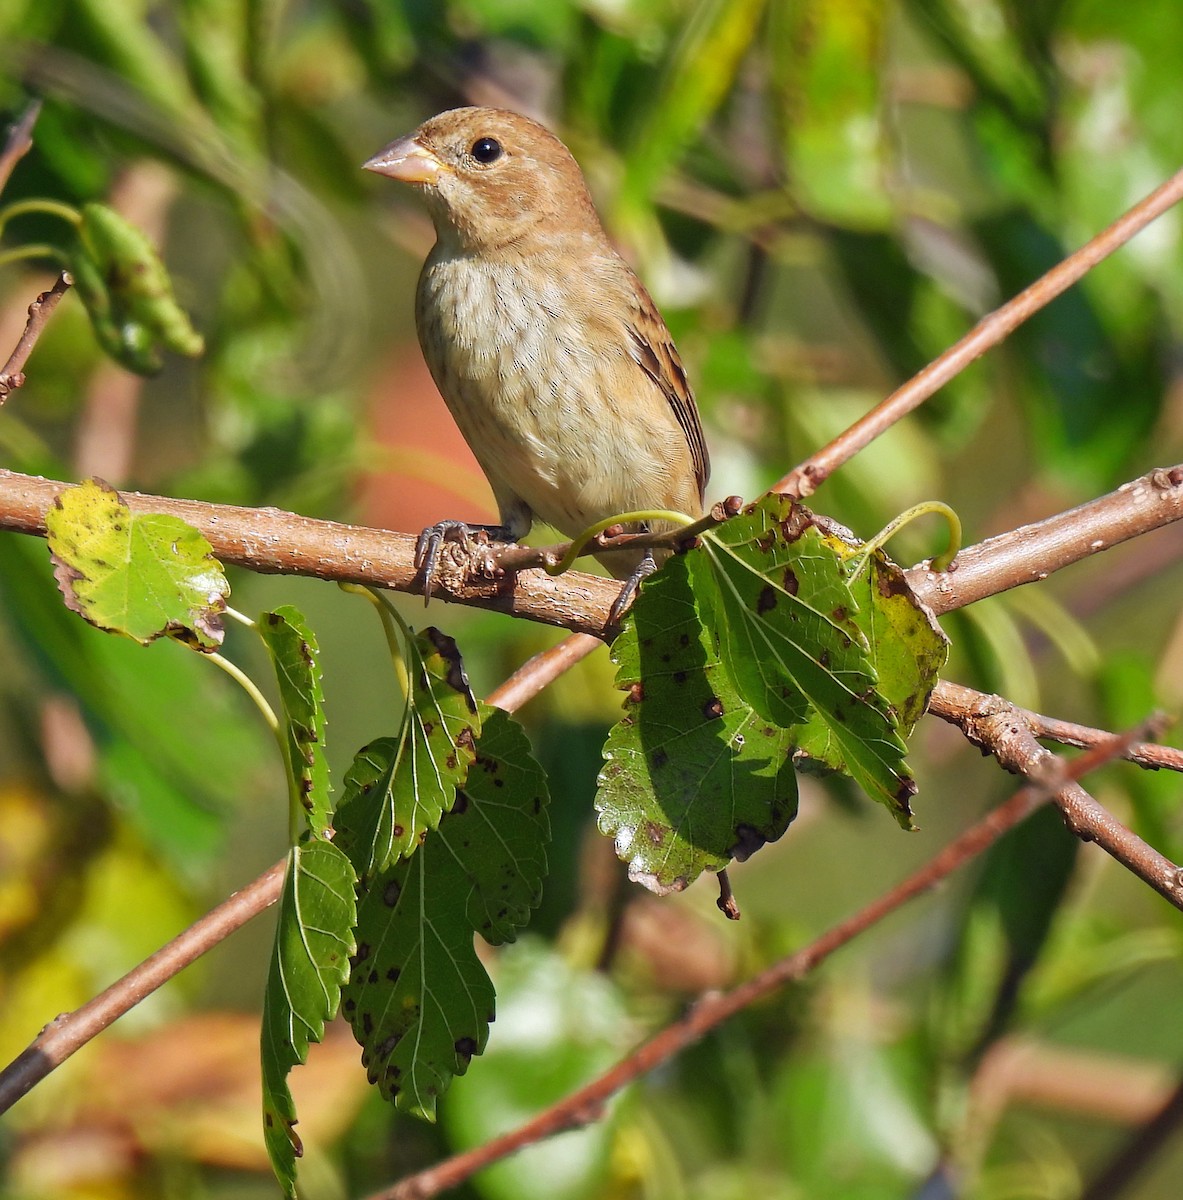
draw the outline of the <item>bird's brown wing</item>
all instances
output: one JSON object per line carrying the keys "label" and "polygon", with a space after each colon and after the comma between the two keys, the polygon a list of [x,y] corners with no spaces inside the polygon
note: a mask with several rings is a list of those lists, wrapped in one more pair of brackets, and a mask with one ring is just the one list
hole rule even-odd
{"label": "bird's brown wing", "polygon": [[634,318],[628,328],[636,361],[666,397],[689,446],[700,499],[704,499],[710,469],[709,456],[698,411],[681,360],[668,331],[651,297],[638,285]]}

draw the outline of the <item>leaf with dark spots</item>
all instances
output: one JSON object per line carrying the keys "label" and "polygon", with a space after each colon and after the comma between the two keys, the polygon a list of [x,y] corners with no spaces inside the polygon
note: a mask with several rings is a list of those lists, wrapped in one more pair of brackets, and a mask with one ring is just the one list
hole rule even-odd
{"label": "leaf with dark spots", "polygon": [[257,625],[275,672],[280,696],[288,771],[307,815],[307,827],[314,837],[324,838],[332,825],[328,767],[325,752],[326,723],[322,680],[317,642],[303,615],[292,606],[282,606],[276,610],[262,614]]}
{"label": "leaf with dark spots", "polygon": [[[861,547],[846,540],[845,532],[786,497],[771,495],[752,506],[739,517],[708,533],[690,571],[706,617],[719,631],[722,658],[741,696],[765,719],[791,732],[798,762],[813,758],[820,765],[847,772],[874,798],[886,804],[906,828],[911,816],[896,797],[907,774],[904,759],[906,749],[892,699],[882,690],[873,634],[882,624],[872,587],[862,585],[853,592],[850,579]],[[775,591],[777,603],[769,608],[766,592]],[[791,571],[792,591],[782,586]]]}
{"label": "leaf with dark spots", "polygon": [[[480,714],[470,708],[468,692],[453,685],[446,676],[456,671],[454,642],[429,630],[413,639],[407,649],[409,678],[427,682],[411,688],[398,737],[379,739],[359,751],[344,779],[343,794],[334,818],[338,844],[346,851],[363,881],[385,870],[396,858],[413,853],[423,837],[455,803],[456,790],[464,785],[475,757],[475,736],[480,730]],[[441,638],[454,657],[446,657],[437,649]]]}
{"label": "leaf with dark spots", "polygon": [[363,953],[354,947],[353,930],[355,915],[354,874],[346,857],[333,843],[307,835],[291,849],[279,909],[277,928],[267,981],[261,1033],[264,1137],[270,1160],[286,1196],[295,1196],[295,1162],[302,1150],[295,1134],[296,1112],[287,1080],[292,1068],[305,1061],[310,1043],[322,1040],[325,1022],[335,1016],[350,963]]}
{"label": "leaf with dark spots", "polygon": [[[796,795],[796,781],[790,761],[792,742],[762,719],[737,694],[719,657],[715,632],[700,620],[689,578],[692,553],[669,560],[643,587],[611,649],[618,666],[617,685],[625,694],[626,713],[609,734],[596,800],[600,828],[615,837],[617,853],[628,863],[629,877],[659,894],[682,889],[704,870],[717,871],[730,862],[737,821],[751,826],[770,842],[784,834],[796,808],[778,803],[783,795]],[[644,678],[644,701],[632,703],[632,688]],[[767,737],[753,736],[768,727]]]}
{"label": "leaf with dark spots", "polygon": [[435,627],[428,627],[423,632],[422,637],[430,642],[439,658],[447,666],[443,677],[447,684],[465,697],[470,712],[477,713],[477,702],[470,685],[461,655],[455,641]]}
{"label": "leaf with dark spots", "polygon": [[346,990],[345,1012],[362,1048],[367,1074],[398,1108],[432,1119],[436,1101],[486,1043],[495,992],[473,947],[474,930],[493,944],[513,939],[539,901],[546,866],[545,845],[549,832],[545,778],[530,754],[526,735],[507,713],[478,704],[481,735],[475,747],[479,770],[470,770],[463,792],[414,855],[395,860],[360,890],[358,934],[373,951],[365,974],[356,971]]}

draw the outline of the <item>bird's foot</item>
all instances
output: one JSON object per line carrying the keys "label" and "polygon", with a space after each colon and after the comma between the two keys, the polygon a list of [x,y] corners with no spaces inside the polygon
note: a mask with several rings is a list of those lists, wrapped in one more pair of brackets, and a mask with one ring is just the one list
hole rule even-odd
{"label": "bird's foot", "polygon": [[473,524],[458,520],[445,520],[425,528],[418,537],[415,550],[415,563],[422,575],[425,604],[430,598],[442,548],[445,542],[455,542],[462,546],[465,551],[471,554],[473,537],[478,537],[482,542],[497,541],[517,541],[504,526]]}
{"label": "bird's foot", "polygon": [[657,565],[651,551],[646,551],[645,555],[629,577],[625,580],[619,593],[610,610],[608,620],[608,625],[616,625],[630,605],[642,580],[656,571]]}

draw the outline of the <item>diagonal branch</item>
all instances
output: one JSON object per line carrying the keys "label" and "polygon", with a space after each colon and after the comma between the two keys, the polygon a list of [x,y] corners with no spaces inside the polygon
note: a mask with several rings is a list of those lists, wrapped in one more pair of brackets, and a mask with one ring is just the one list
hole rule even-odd
{"label": "diagonal branch", "polygon": [[32,132],[41,110],[41,102],[37,100],[29,104],[18,119],[10,127],[3,147],[0,151],[0,193],[4,190],[16,165],[29,151],[33,146]]}
{"label": "diagonal branch", "polygon": [[73,283],[71,276],[63,271],[50,290],[39,294],[29,307],[27,323],[19,340],[8,360],[0,370],[0,406],[10,394],[25,383],[23,368],[57,305]]}
{"label": "diagonal branch", "polygon": [[[1008,711],[1025,724],[1036,738],[1045,739],[1080,748],[1090,748],[1107,743],[1113,735],[1107,731],[1043,715],[950,681],[940,680],[931,696],[928,712],[960,727],[967,718],[967,714],[984,703],[997,701],[1008,706]],[[1183,749],[1151,742],[1132,744],[1123,756],[1126,760],[1150,770],[1162,769],[1183,772]]]}
{"label": "diagonal branch", "polygon": [[623,1087],[662,1064],[748,1006],[808,974],[832,954],[914,898],[921,895],[978,856],[1047,800],[1049,789],[1059,789],[1119,756],[1144,735],[1142,730],[1115,738],[1044,775],[1056,777],[1028,784],[940,851],[931,861],[883,895],[806,946],[784,958],[728,993],[704,996],[685,1016],[657,1033],[602,1076],[547,1109],[517,1129],[405,1179],[369,1200],[424,1200],[455,1187],[480,1170],[529,1145],[597,1119],[608,1099]]}
{"label": "diagonal branch", "polygon": [[[286,867],[286,857],[192,924],[187,929],[79,1009],[56,1018],[43,1029],[28,1048],[0,1072],[0,1113],[4,1112],[69,1057],[167,981],[279,899]],[[510,712],[515,711],[581,658],[601,644],[597,638],[576,634],[530,660],[487,697],[489,703]]]}
{"label": "diagonal branch", "polygon": [[939,615],[1009,589],[1048,578],[1050,574],[1120,543],[1183,518],[1183,464],[1153,470],[1106,495],[1037,522],[998,535],[959,552],[951,570],[937,574],[922,563],[906,572],[916,597]]}
{"label": "diagonal branch", "polygon": [[1183,198],[1183,170],[1179,171],[1106,229],[999,308],[986,316],[966,335],[839,436],[783,477],[772,490],[804,497],[812,494],[831,474],[890,427],[918,407],[982,355],[1000,343],[1018,327]]}
{"label": "diagonal branch", "polygon": [[[962,550],[950,572],[935,573],[924,563],[910,569],[906,576],[918,599],[938,615],[1023,584],[1034,582],[1112,546],[1183,518],[1183,464],[1151,471],[1101,498]],[[133,511],[168,513],[182,518],[205,534],[220,561],[262,573],[295,574],[422,594],[422,580],[414,560],[414,536],[313,519],[271,508],[257,509],[133,493],[120,493]],[[468,557],[459,546],[447,544],[436,576],[435,589],[449,601],[503,612],[601,638],[613,632],[607,626],[609,610],[620,589],[616,582],[573,570],[554,578],[535,568],[491,578],[473,578]],[[0,529],[45,536],[45,514],[67,484],[0,469]]]}
{"label": "diagonal branch", "polygon": [[[931,707],[935,714],[958,726],[969,741],[991,754],[1006,769],[1034,779],[1045,779],[1047,771],[1061,772],[1064,761],[1037,743],[1035,730],[1022,711],[999,696],[990,696],[942,680],[934,694],[935,703]],[[1183,909],[1183,870],[1123,825],[1078,784],[1069,782],[1055,788],[1055,799],[1071,832],[1084,841],[1093,841],[1176,907]],[[1131,741],[1122,753],[1123,757],[1135,748]],[[1149,722],[1151,730],[1163,722]]]}

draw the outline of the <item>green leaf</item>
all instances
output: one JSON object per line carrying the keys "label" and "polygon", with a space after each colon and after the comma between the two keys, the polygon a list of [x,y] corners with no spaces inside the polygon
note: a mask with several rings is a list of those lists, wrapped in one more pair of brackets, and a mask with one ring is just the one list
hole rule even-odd
{"label": "green leaf", "polygon": [[302,614],[292,606],[282,606],[274,611],[260,614],[258,628],[275,667],[283,712],[290,776],[300,802],[307,815],[309,829],[314,837],[324,838],[332,822],[327,761],[325,757],[325,720],[323,691],[316,639]]}
{"label": "green leaf", "polygon": [[288,1197],[295,1196],[295,1161],[303,1152],[295,1127],[297,1117],[287,1079],[292,1067],[305,1062],[310,1043],[322,1040],[325,1022],[335,1016],[355,945],[352,932],[355,919],[354,874],[347,857],[332,843],[306,835],[290,852],[265,995],[261,1038],[264,1138],[274,1171]]}
{"label": "green leaf", "polygon": [[662,177],[722,101],[757,33],[765,6],[764,0],[706,0],[695,6],[693,18],[683,24],[680,38],[666,62],[660,86],[638,113],[635,135],[628,153],[618,201],[623,211],[647,209]]}
{"label": "green leaf", "polygon": [[795,745],[791,735],[758,715],[740,695],[721,659],[715,631],[703,625],[691,585],[692,553],[672,558],[644,586],[612,647],[617,686],[627,693],[624,718],[609,733],[596,801],[601,831],[615,836],[617,852],[629,864],[629,877],[660,894],[683,889],[704,870],[719,871],[734,858],[745,859],[763,843],[780,838],[797,812],[797,783],[790,759]]}
{"label": "green leaf", "polygon": [[[703,539],[703,554],[694,557],[693,579],[709,619],[717,626],[722,657],[743,698],[768,720],[786,728],[796,727],[795,740],[803,758],[851,775],[871,796],[887,805],[904,828],[911,828],[909,801],[916,787],[903,762],[906,748],[900,733],[902,718],[881,691],[868,626],[879,644],[891,645],[888,626],[875,609],[860,605],[850,587],[858,548],[829,530],[823,531],[809,511],[785,496],[768,496]],[[878,589],[862,588],[864,600],[874,600]]]}
{"label": "green leaf", "polygon": [[463,784],[475,754],[475,741],[481,731],[481,720],[454,640],[430,627],[415,637],[407,646],[408,699],[399,737],[379,739],[359,751],[344,780],[343,795],[334,818],[338,843],[350,857],[361,880],[383,873],[401,856],[411,855],[425,833],[434,828],[454,803],[455,789]]}
{"label": "green leaf", "polygon": [[464,790],[455,792],[452,807],[417,852],[379,871],[359,894],[357,949],[350,981],[344,992],[343,1009],[361,1046],[369,1077],[398,1108],[434,1120],[436,1100],[484,1047],[494,1012],[495,991],[473,948],[473,930],[493,944],[511,940],[540,900],[549,828],[545,775],[531,756],[525,732],[506,713],[481,705],[482,732]]}
{"label": "green leaf", "polygon": [[782,835],[796,812],[796,786],[790,763],[849,773],[908,828],[914,783],[905,770],[903,738],[923,712],[948,650],[944,635],[913,598],[900,571],[881,554],[871,556],[785,497],[773,495],[703,538],[702,548],[674,558],[645,586],[612,649],[627,714],[609,734],[597,801],[602,831],[615,835],[618,854],[629,863],[629,877],[660,893],[683,888],[703,870],[716,871]]}
{"label": "green leaf", "polygon": [[812,216],[831,223],[885,226],[893,217],[893,207],[881,180],[890,167],[890,126],[880,114],[881,76],[885,61],[883,42],[889,10],[878,4],[834,4],[824,0],[800,0],[793,4],[770,5],[769,26],[772,108],[785,149],[786,177],[793,181],[794,194]]}
{"label": "green leaf", "polygon": [[179,518],[163,514],[132,514],[115,490],[101,481],[92,480],[62,492],[46,515],[48,539],[56,577],[67,606],[99,628],[132,638],[144,644],[167,634],[205,651],[221,645],[223,632],[220,615],[230,588],[205,536]]}

